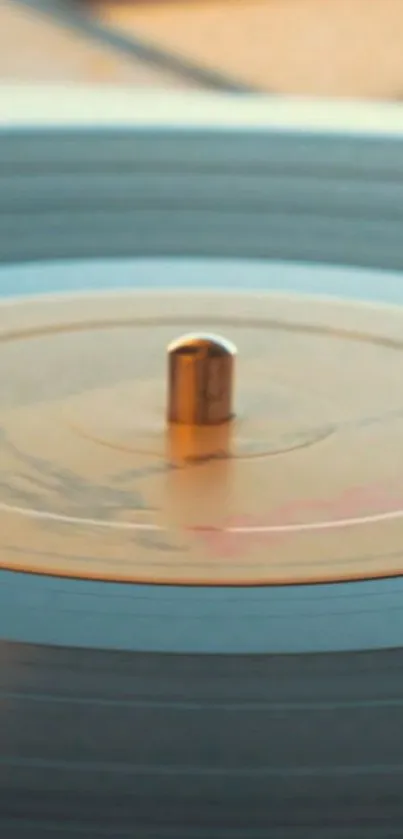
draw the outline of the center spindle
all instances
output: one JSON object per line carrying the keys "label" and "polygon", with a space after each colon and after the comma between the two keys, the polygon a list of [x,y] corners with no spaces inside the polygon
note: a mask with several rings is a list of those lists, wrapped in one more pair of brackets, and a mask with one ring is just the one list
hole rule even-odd
{"label": "center spindle", "polygon": [[201,334],[189,334],[181,337],[170,344],[168,348],[168,422],[199,426],[215,425],[227,422],[233,417],[233,392],[236,349],[233,344],[220,336]]}

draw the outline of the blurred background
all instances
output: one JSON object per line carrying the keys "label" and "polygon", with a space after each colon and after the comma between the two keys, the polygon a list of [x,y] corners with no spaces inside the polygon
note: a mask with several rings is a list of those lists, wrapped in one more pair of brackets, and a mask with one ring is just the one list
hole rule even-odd
{"label": "blurred background", "polygon": [[25,0],[2,0],[0,7],[0,82],[115,85],[149,88],[188,88],[343,98],[356,98],[398,101],[403,97],[403,0]]}

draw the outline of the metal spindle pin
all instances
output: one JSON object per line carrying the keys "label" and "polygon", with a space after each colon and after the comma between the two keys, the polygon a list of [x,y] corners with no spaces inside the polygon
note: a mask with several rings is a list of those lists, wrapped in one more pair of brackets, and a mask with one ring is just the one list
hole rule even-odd
{"label": "metal spindle pin", "polygon": [[215,425],[229,421],[233,415],[232,409],[233,395],[234,367],[236,348],[232,343],[219,336],[204,334],[189,334],[181,337],[168,346],[168,422],[199,426]]}

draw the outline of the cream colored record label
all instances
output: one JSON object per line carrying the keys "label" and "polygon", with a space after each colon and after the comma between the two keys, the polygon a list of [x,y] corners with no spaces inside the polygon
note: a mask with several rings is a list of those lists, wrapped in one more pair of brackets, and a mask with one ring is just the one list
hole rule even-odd
{"label": "cream colored record label", "polygon": [[[0,562],[3,567],[66,576],[152,583],[203,585],[249,585],[333,581],[395,575],[402,573],[403,515],[403,315],[399,310],[289,296],[264,295],[123,293],[110,295],[1,304],[0,308]],[[182,332],[202,329],[219,333],[238,347],[233,421],[214,428],[175,427],[166,423],[166,346]]]}

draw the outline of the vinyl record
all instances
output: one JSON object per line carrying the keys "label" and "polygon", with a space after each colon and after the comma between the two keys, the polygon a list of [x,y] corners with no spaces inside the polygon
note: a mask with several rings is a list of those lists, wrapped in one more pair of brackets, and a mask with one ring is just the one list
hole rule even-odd
{"label": "vinyl record", "polygon": [[128,119],[117,126],[9,127],[0,132],[0,697],[1,701],[0,824],[5,837],[139,837],[161,839],[399,836],[403,827],[402,664],[403,392],[401,386],[403,351],[403,253],[399,216],[403,143],[399,135],[284,125],[274,110],[272,119],[227,126],[224,117],[201,127],[172,119],[159,127]]}

